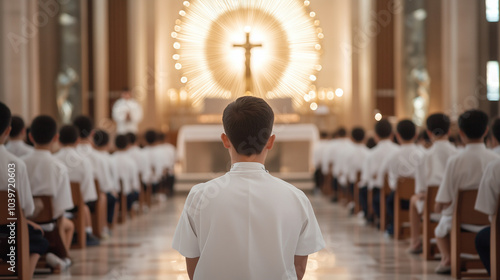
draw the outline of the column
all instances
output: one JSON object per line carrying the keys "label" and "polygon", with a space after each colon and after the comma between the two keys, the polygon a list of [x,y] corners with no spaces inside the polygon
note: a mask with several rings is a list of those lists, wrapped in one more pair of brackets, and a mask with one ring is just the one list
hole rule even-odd
{"label": "column", "polygon": [[92,6],[93,12],[93,46],[94,78],[94,91],[95,113],[94,118],[96,126],[110,116],[109,107],[109,77],[108,54],[108,0],[93,0]]}

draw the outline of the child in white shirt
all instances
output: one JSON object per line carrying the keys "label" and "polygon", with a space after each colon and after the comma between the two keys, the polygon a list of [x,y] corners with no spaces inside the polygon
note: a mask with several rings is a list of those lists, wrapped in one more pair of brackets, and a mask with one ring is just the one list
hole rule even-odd
{"label": "child in white shirt", "polygon": [[13,116],[11,122],[11,129],[8,142],[6,146],[7,150],[11,153],[18,157],[21,157],[26,155],[35,149],[24,142],[26,138],[26,129],[25,124],[22,118],[17,116]]}
{"label": "child in white shirt", "polygon": [[116,150],[112,156],[115,161],[117,166],[118,176],[119,180],[121,180],[123,188],[123,192],[127,198],[127,210],[130,211],[134,203],[138,201],[139,197],[140,186],[139,175],[139,171],[137,166],[133,159],[127,151],[129,148],[129,144],[126,135],[118,135],[115,139],[115,144]]}

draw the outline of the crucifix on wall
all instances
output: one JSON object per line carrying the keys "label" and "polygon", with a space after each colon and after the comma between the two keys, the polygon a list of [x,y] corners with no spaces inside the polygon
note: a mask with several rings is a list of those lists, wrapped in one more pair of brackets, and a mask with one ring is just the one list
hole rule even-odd
{"label": "crucifix on wall", "polygon": [[246,34],[246,42],[243,44],[234,44],[233,47],[240,47],[245,49],[245,94],[250,94],[253,90],[253,86],[251,68],[251,50],[254,48],[258,47],[262,47],[262,44],[251,44],[250,39],[250,28],[246,26],[245,30]]}

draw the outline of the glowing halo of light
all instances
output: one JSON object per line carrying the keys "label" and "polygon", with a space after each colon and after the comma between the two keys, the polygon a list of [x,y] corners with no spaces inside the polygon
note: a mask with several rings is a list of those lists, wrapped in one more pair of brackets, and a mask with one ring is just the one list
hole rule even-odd
{"label": "glowing halo of light", "polygon": [[[177,41],[182,48],[177,49],[180,56],[178,63],[182,64],[182,76],[186,77],[189,97],[194,106],[200,105],[204,98],[234,98],[244,95],[245,51],[241,48],[233,48],[234,44],[245,43],[245,27],[251,27],[250,40],[252,44],[262,44],[262,47],[252,49],[252,63],[253,95],[270,99],[277,98],[292,98],[294,105],[299,106],[304,103],[304,93],[307,93],[312,82],[310,78],[318,73],[316,65],[320,65],[321,36],[315,31],[319,26],[319,21],[310,15],[317,15],[306,6],[310,1],[294,0],[252,0],[230,1],[192,0],[183,9],[182,21],[176,21]],[[215,68],[220,68],[217,73],[213,72]],[[213,28],[219,24],[222,28]],[[284,33],[280,36],[275,36],[280,32]],[[220,73],[231,73],[224,76]],[[225,52],[225,57],[219,54]],[[282,46],[286,40],[286,47]]]}

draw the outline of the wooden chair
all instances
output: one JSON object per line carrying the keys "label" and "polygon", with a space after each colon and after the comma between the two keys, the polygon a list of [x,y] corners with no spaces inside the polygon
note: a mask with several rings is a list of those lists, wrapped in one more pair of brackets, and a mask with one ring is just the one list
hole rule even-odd
{"label": "wooden chair", "polygon": [[359,186],[361,178],[361,174],[362,173],[358,172],[356,181],[354,185],[353,196],[353,200],[355,205],[354,210],[354,214],[358,214],[360,212],[360,208],[359,193],[360,186]]}
{"label": "wooden chair", "polygon": [[75,182],[71,182],[71,187],[73,203],[77,210],[73,215],[73,220],[75,228],[76,238],[76,243],[72,245],[72,248],[78,249],[82,249],[86,248],[86,239],[85,224],[84,207],[86,206],[83,199],[80,188],[80,183]]}
{"label": "wooden chair", "polygon": [[500,228],[499,230],[500,224],[500,195],[497,201],[497,209],[495,214],[491,223],[490,242],[490,249],[491,247],[490,256],[490,269],[491,279],[496,280],[500,280]]}
{"label": "wooden chair", "polygon": [[96,202],[95,210],[92,214],[92,226],[94,235],[100,238],[102,237],[102,233],[106,223],[107,217],[107,201],[106,194],[101,191],[99,183],[97,180],[94,180],[96,189],[97,196],[98,198]]}
{"label": "wooden chair", "polygon": [[435,200],[438,192],[439,186],[428,186],[425,200],[424,204],[423,215],[423,255],[426,260],[434,260],[436,259],[435,255],[439,252],[436,244],[432,244],[431,240],[433,239],[435,229],[438,225],[438,221],[431,221],[431,215],[434,211]]}
{"label": "wooden chair", "polygon": [[379,219],[380,223],[380,231],[384,232],[387,228],[387,197],[391,192],[392,191],[389,186],[388,182],[388,178],[387,173],[384,178],[384,182],[383,186],[380,190],[380,215]]}
{"label": "wooden chair", "polygon": [[51,231],[45,231],[44,234],[45,238],[50,242],[49,251],[56,255],[62,259],[69,257],[69,252],[65,248],[64,244],[62,241],[59,231],[59,226],[60,220],[54,220],[52,200],[52,196],[34,196],[32,199],[40,201],[43,206],[42,210],[39,213],[36,217],[29,218],[34,222],[41,225],[44,224],[54,223],[54,229]]}
{"label": "wooden chair", "polygon": [[394,238],[397,240],[401,240],[410,237],[409,224],[409,209],[402,209],[401,202],[403,200],[407,200],[409,201],[415,192],[415,182],[414,178],[399,178],[395,192],[394,199]]}
{"label": "wooden chair", "polygon": [[477,255],[477,252],[475,248],[475,241],[476,233],[464,231],[460,228],[462,224],[480,225],[488,225],[489,221],[487,215],[477,211],[474,208],[477,195],[477,190],[459,190],[454,210],[452,230],[451,231],[451,269],[452,277],[458,279],[465,277],[469,278],[474,277],[488,277],[487,273],[468,272],[468,269],[480,269],[484,267],[479,258],[465,258],[463,254],[468,254]]}
{"label": "wooden chair", "polygon": [[[16,254],[15,259],[15,273],[8,270],[11,266],[6,262],[0,262],[0,279],[24,279],[31,280],[32,278],[30,266],[29,235],[27,223],[20,205],[19,200],[17,197],[18,193],[15,193],[16,195],[13,205],[9,202],[9,191],[0,191],[0,201],[2,201],[2,207],[0,207],[0,225],[7,225],[14,221],[15,225],[15,243]],[[13,209],[14,215],[10,215],[9,209],[11,205]],[[6,245],[9,247],[13,245]]]}
{"label": "wooden chair", "polygon": [[126,222],[127,218],[127,196],[124,192],[123,187],[123,183],[121,179],[120,179],[119,185],[120,183],[120,192],[118,196],[119,198],[118,197],[119,210],[117,214],[118,218],[118,223],[122,224]]}

